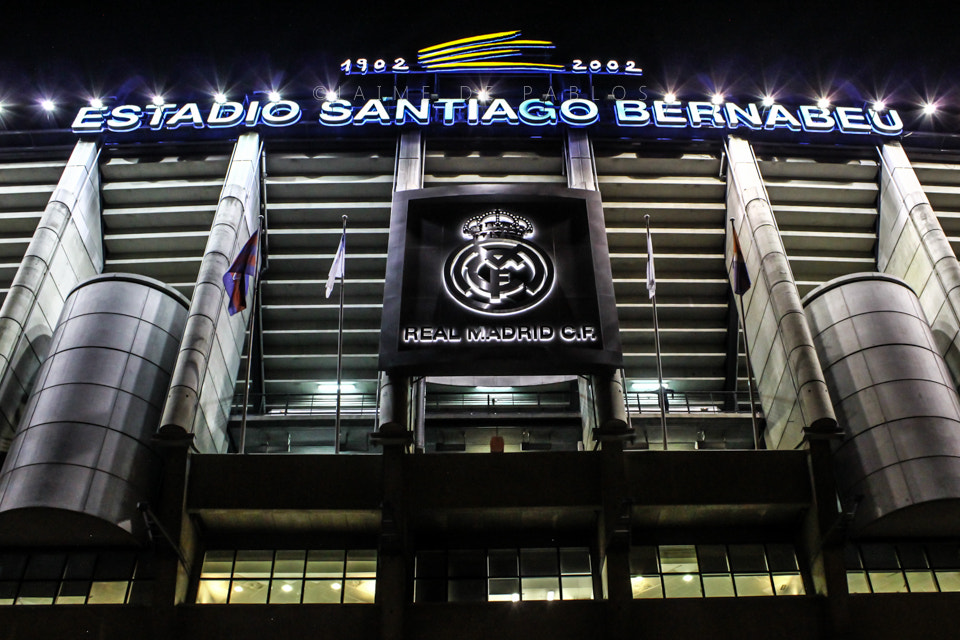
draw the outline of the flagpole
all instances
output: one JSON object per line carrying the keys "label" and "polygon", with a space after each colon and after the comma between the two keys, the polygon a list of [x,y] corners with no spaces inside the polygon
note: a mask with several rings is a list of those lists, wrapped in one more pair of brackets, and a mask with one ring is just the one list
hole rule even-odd
{"label": "flagpole", "polygon": [[343,264],[340,271],[340,285],[338,332],[336,387],[335,442],[335,454],[340,454],[341,418],[341,389],[342,367],[342,354],[344,307],[345,263],[345,239],[348,216],[345,213],[342,217],[342,240],[344,244],[344,249]]}
{"label": "flagpole", "polygon": [[[746,330],[746,317],[743,305],[743,292],[736,295],[739,301],[740,313],[740,324],[743,335],[747,366],[748,378],[748,389],[753,441],[754,449],[758,449],[758,433],[757,429],[753,390],[753,382],[752,367]],[[731,231],[736,239],[735,220],[732,216],[730,219],[731,227]],[[739,246],[738,239],[736,241]]]}
{"label": "flagpole", "polygon": [[[247,349],[247,362],[244,387],[244,394],[240,434],[239,454],[245,454],[245,447],[251,375],[253,355],[253,344],[256,320],[256,308],[260,286],[260,272],[263,236],[261,232],[257,239],[257,264],[253,295],[250,310],[250,318],[249,335]],[[259,229],[263,230],[262,217],[259,221]]]}
{"label": "flagpole", "polygon": [[655,286],[655,274],[652,264],[653,256],[649,214],[645,215],[648,254],[647,287],[652,305],[655,335],[658,381],[657,397],[660,408],[662,435],[662,449],[667,451],[666,402],[666,396],[663,385],[662,363]]}

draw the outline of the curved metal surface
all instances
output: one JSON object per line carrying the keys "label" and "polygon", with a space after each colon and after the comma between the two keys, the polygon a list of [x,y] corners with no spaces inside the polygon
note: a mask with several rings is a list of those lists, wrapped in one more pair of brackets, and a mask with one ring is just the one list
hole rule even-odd
{"label": "curved metal surface", "polygon": [[960,402],[948,368],[939,353],[917,297],[904,282],[892,276],[871,273],[846,276],[820,286],[805,297],[804,307],[814,333],[814,341],[844,438],[834,451],[839,489],[847,510],[857,505],[851,529],[854,534],[875,536],[954,535],[960,526]]}
{"label": "curved metal surface", "polygon": [[37,380],[0,475],[0,544],[38,543],[81,544],[133,543],[146,532],[136,503],[151,499],[158,486],[161,462],[151,443],[156,430],[186,319],[188,302],[181,294],[150,278],[125,274],[97,276],[78,285],[69,295],[52,339],[50,353],[39,370]]}

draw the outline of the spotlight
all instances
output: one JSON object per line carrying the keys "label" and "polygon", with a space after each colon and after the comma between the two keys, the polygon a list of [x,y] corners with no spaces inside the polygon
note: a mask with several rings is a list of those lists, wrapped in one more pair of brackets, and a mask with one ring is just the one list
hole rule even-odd
{"label": "spotlight", "polygon": [[770,107],[775,104],[775,100],[773,96],[768,94],[763,96],[761,104],[765,107]]}
{"label": "spotlight", "polygon": [[486,102],[490,100],[491,96],[490,92],[486,89],[482,89],[477,93],[478,99],[482,102]]}
{"label": "spotlight", "polygon": [[50,112],[54,111],[56,107],[55,103],[49,99],[43,99],[40,103],[41,108],[45,111]]}
{"label": "spotlight", "polygon": [[937,107],[936,103],[932,102],[927,102],[922,105],[922,110],[925,115],[932,115],[937,112],[938,107]]}
{"label": "spotlight", "polygon": [[103,109],[104,105],[103,101],[99,98],[92,98],[89,103],[92,108],[99,109]]}
{"label": "spotlight", "polygon": [[817,100],[817,106],[821,109],[825,110],[830,107],[830,103],[829,99],[825,97],[822,97]]}
{"label": "spotlight", "polygon": [[719,93],[715,93],[711,98],[711,103],[714,105],[720,105],[724,103],[724,96]]}
{"label": "spotlight", "polygon": [[281,99],[281,95],[276,91],[270,91],[268,94],[268,100],[271,102],[279,102]]}
{"label": "spotlight", "polygon": [[878,100],[873,103],[871,108],[875,111],[878,112],[884,111],[886,108],[886,103],[882,100]]}
{"label": "spotlight", "polygon": [[330,101],[334,101],[338,99],[337,93],[331,90],[326,92],[325,96],[325,100],[329,102]]}
{"label": "spotlight", "polygon": [[165,99],[162,95],[158,94],[152,96],[151,101],[154,106],[162,106],[166,104]]}
{"label": "spotlight", "polygon": [[219,92],[214,95],[214,99],[215,103],[220,104],[227,102],[227,97],[224,93],[220,92]]}
{"label": "spotlight", "polygon": [[664,96],[664,101],[667,102],[675,102],[677,101],[677,97],[675,93],[671,92],[667,92]]}

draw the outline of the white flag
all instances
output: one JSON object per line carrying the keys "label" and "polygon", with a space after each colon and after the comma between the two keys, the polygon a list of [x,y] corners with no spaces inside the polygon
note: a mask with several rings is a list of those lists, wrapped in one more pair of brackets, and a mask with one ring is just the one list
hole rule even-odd
{"label": "white flag", "polygon": [[648,291],[649,298],[654,299],[656,292],[656,285],[655,276],[654,259],[651,235],[648,228],[647,235],[647,254],[646,277],[646,287]]}
{"label": "white flag", "polygon": [[330,297],[335,285],[336,279],[344,277],[345,255],[345,231],[342,235],[341,240],[332,265],[329,272],[325,290],[326,298]]}

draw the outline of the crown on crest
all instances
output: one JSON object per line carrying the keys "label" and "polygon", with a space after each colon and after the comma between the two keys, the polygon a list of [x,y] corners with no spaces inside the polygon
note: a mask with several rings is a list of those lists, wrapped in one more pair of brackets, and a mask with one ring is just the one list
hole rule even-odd
{"label": "crown on crest", "polygon": [[498,208],[468,219],[465,223],[462,230],[465,236],[471,236],[478,241],[492,238],[520,239],[533,234],[533,224],[526,218]]}

